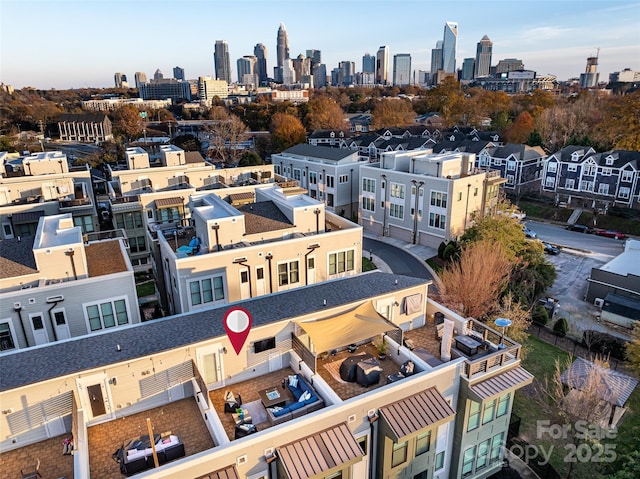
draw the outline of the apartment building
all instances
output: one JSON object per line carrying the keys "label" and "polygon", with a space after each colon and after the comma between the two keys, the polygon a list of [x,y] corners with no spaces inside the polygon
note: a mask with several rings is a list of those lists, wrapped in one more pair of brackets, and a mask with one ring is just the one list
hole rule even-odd
{"label": "apartment building", "polygon": [[[547,155],[541,147],[532,147],[522,144],[507,144],[489,149],[479,157],[479,168],[487,168],[495,171],[499,171],[501,176],[507,180],[503,187],[506,192],[517,197],[524,193],[539,192],[541,183],[541,178],[545,160]],[[490,154],[488,158],[485,153]]]}
{"label": "apartment building", "polygon": [[272,162],[275,173],[298,182],[301,187],[305,189],[310,197],[322,201],[329,210],[350,218],[356,216],[357,210],[359,175],[359,167],[369,161],[360,157],[357,152],[324,146],[315,146],[307,144],[299,144],[272,156]]}
{"label": "apartment building", "polygon": [[640,151],[614,150],[597,154],[592,147],[572,145],[550,155],[546,160],[542,176],[542,192],[554,197],[556,203],[565,202],[567,205],[605,210],[612,206],[635,208],[640,207]]}
{"label": "apartment building", "polygon": [[66,155],[59,151],[35,153],[12,161],[3,162],[0,183],[0,222],[2,226],[0,233],[0,239],[11,239],[19,237],[33,237],[37,230],[39,219],[44,216],[66,213],[72,213],[74,224],[81,227],[83,233],[92,233],[98,229],[95,213],[95,201],[92,188],[91,173],[87,167],[70,171]]}
{"label": "apartment building", "polygon": [[113,140],[112,125],[111,121],[106,114],[100,113],[88,113],[86,114],[65,114],[61,115],[58,121],[58,125],[60,140],[65,141],[74,141],[88,143],[98,143]]}
{"label": "apartment building", "polygon": [[[480,322],[462,318],[428,298],[428,281],[396,275],[371,272],[150,322],[112,329],[104,334],[61,342],[42,348],[0,355],[1,370],[17,372],[0,376],[0,449],[5,471],[16,473],[25,457],[38,457],[42,474],[79,478],[110,477],[141,472],[144,478],[244,477],[253,479],[318,477],[371,478],[459,477],[485,478],[501,469],[514,393],[533,379],[520,365],[520,345]],[[244,346],[235,350],[223,327],[225,317],[242,311],[253,320]],[[376,359],[371,341],[384,337],[389,351],[386,360]],[[73,455],[60,455],[63,439],[73,440]],[[154,435],[155,448],[144,449],[144,434]],[[111,456],[123,446],[119,465]],[[304,394],[311,397],[301,402],[293,398]],[[356,368],[356,382],[348,375]],[[264,406],[274,401],[281,406]]]}
{"label": "apartment building", "polygon": [[35,235],[1,240],[0,248],[0,350],[4,353],[104,331],[140,322],[133,271],[128,259],[124,243],[118,239],[86,242],[81,227],[75,225],[71,213],[41,216]]}
{"label": "apartment building", "polygon": [[360,166],[361,177],[359,222],[365,230],[377,235],[393,237],[413,244],[421,244],[436,247],[441,243],[461,235],[472,223],[474,214],[491,214],[497,203],[499,187],[507,180],[500,178],[499,172],[481,170],[474,167],[475,157],[473,153],[456,152],[440,154],[434,154],[427,151],[416,151],[383,153],[381,162]]}

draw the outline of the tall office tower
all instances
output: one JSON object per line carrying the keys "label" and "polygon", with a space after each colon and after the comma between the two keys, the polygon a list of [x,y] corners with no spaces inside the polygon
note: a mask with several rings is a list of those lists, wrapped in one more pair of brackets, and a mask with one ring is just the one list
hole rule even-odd
{"label": "tall office tower", "polygon": [[376,83],[381,84],[388,84],[389,55],[389,50],[388,46],[381,46],[378,51],[376,57]]}
{"label": "tall office tower", "polygon": [[254,54],[257,60],[256,67],[256,73],[261,84],[266,82],[268,77],[267,62],[267,53],[266,46],[261,43],[255,45],[254,50]]}
{"label": "tall office tower", "polygon": [[138,89],[140,88],[140,84],[148,82],[147,81],[147,77],[145,73],[143,72],[136,72],[134,76],[136,88]]}
{"label": "tall office tower", "polygon": [[430,79],[430,71],[418,70],[417,74],[416,83],[422,85],[426,85],[429,83]]}
{"label": "tall office tower", "polygon": [[289,59],[289,50],[288,37],[286,29],[284,23],[281,23],[277,34],[277,67],[280,71],[276,70],[280,75],[280,78],[276,78],[276,80],[282,82],[284,73],[282,70],[285,62],[285,60]]}
{"label": "tall office tower", "polygon": [[599,51],[598,50],[598,55],[587,58],[587,63],[585,73],[580,74],[580,87],[585,88],[591,88],[596,86],[598,82],[599,77],[599,73],[597,71]]}
{"label": "tall office tower", "polygon": [[321,51],[319,50],[313,49],[309,49],[307,50],[306,51],[306,57],[310,59],[311,63],[311,68],[312,68],[321,63]]}
{"label": "tall office tower", "polygon": [[157,69],[154,73],[154,80],[161,80],[164,78],[163,74],[160,69]]}
{"label": "tall office tower", "polygon": [[301,82],[303,77],[307,77],[311,75],[312,68],[311,67],[311,59],[307,57],[300,53],[297,58],[292,60],[292,62],[295,74],[294,81],[297,83]]}
{"label": "tall office tower", "polygon": [[411,83],[411,54],[395,54],[393,58],[393,86],[405,86]]}
{"label": "tall office tower", "polygon": [[475,58],[464,58],[462,67],[459,79],[468,81],[474,79],[475,62]]}
{"label": "tall office tower", "polygon": [[447,22],[444,28],[444,32],[442,54],[442,69],[448,73],[455,73],[456,69],[456,54],[458,30],[458,24],[454,22]]}
{"label": "tall office tower", "polygon": [[228,85],[226,81],[222,80],[217,80],[210,77],[199,77],[197,85],[198,97],[200,101],[211,107],[212,101],[215,97],[221,99],[228,98]]}
{"label": "tall office tower", "polygon": [[339,78],[339,83],[346,86],[354,84],[355,63],[350,61],[340,61],[339,64],[339,71],[340,69]]}
{"label": "tall office tower", "polygon": [[231,83],[231,72],[229,51],[227,42],[223,40],[218,40],[215,42],[214,57],[216,79],[227,81],[227,83]]}
{"label": "tall office tower", "polygon": [[122,73],[118,72],[114,74],[114,80],[116,89],[117,88],[128,88],[129,86],[128,84],[126,75]]}
{"label": "tall office tower", "polygon": [[477,49],[475,61],[475,67],[474,78],[488,77],[490,71],[492,55],[492,46],[493,44],[486,34],[477,44]]}
{"label": "tall office tower", "polygon": [[292,59],[288,58],[285,59],[282,67],[281,68],[282,83],[287,84],[291,84],[295,83],[295,72]]}
{"label": "tall office tower", "polygon": [[442,70],[442,60],[443,46],[443,42],[439,40],[436,43],[436,48],[432,49],[431,62],[431,67],[430,71],[431,77],[436,77],[438,70]]}
{"label": "tall office tower", "polygon": [[509,58],[500,60],[496,66],[496,76],[501,74],[519,70],[524,70],[524,65],[522,60],[513,58]]}
{"label": "tall office tower", "polygon": [[185,80],[185,78],[184,69],[178,66],[177,66],[173,68],[173,78],[174,78],[178,80]]}
{"label": "tall office tower", "polygon": [[365,73],[375,73],[376,65],[376,58],[368,53],[365,53],[362,58],[362,72]]}
{"label": "tall office tower", "polygon": [[315,88],[320,88],[326,86],[327,82],[326,65],[321,63],[321,64],[317,65],[313,67],[313,82]]}
{"label": "tall office tower", "polygon": [[256,70],[257,60],[256,56],[252,55],[246,55],[241,58],[237,60],[238,82],[239,84],[246,85],[257,86],[257,79]]}

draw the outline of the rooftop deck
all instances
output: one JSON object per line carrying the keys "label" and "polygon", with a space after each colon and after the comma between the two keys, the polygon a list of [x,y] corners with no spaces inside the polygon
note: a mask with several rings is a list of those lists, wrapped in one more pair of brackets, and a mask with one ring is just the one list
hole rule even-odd
{"label": "rooftop deck", "polygon": [[42,479],[55,479],[63,477],[70,478],[74,477],[73,455],[63,455],[63,440],[66,438],[71,438],[71,433],[54,437],[10,451],[2,453],[1,457],[2,467],[2,472],[0,477],[7,478],[17,478],[21,477],[21,470],[27,471],[28,469],[33,468],[38,459],[40,460],[40,467],[39,471],[42,475]]}

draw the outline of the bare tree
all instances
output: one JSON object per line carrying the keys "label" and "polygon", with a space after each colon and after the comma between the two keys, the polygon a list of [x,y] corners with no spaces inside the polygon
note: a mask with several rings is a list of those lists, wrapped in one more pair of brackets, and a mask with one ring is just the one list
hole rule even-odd
{"label": "bare tree", "polygon": [[508,282],[511,270],[511,264],[502,247],[498,244],[485,241],[479,241],[468,245],[463,249],[459,261],[452,263],[446,267],[440,276],[439,298],[442,303],[466,317],[483,318],[497,307],[500,295]]}
{"label": "bare tree", "polygon": [[209,151],[213,153],[214,159],[222,163],[232,165],[236,163],[243,150],[239,148],[239,144],[248,137],[249,130],[242,120],[235,115],[228,113],[225,107],[213,107],[209,115],[213,122],[204,126],[208,134],[209,138]]}

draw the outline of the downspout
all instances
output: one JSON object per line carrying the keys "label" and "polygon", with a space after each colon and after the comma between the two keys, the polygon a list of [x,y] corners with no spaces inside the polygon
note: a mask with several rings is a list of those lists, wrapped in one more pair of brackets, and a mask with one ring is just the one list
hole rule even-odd
{"label": "downspout", "polygon": [[385,192],[383,200],[383,212],[382,210],[383,216],[383,225],[382,234],[383,238],[385,236],[386,226],[386,209],[387,201],[388,183],[387,178],[385,174],[381,175],[385,183],[384,185],[385,189]]}
{"label": "downspout", "polygon": [[423,180],[416,184],[416,180],[411,180],[414,185],[416,189],[414,209],[414,218],[413,233],[412,244],[416,244],[417,239],[418,217],[419,193],[420,188],[424,185]]}
{"label": "downspout", "polygon": [[22,306],[18,306],[20,307],[15,308],[14,306],[14,309],[18,314],[20,325],[22,330],[26,345],[26,347],[30,347],[28,339],[24,325],[22,316],[21,314]]}
{"label": "downspout", "polygon": [[318,208],[314,210],[314,214],[316,215],[316,234],[319,234],[319,222],[320,208],[319,210]]}
{"label": "downspout", "polygon": [[353,173],[354,169],[352,167],[350,170],[350,213],[351,221],[353,218]]}
{"label": "downspout", "polygon": [[52,314],[52,310],[57,306],[57,304],[61,302],[62,301],[54,301],[52,305],[48,310],[48,314],[53,333],[54,341],[58,341],[56,330]]}
{"label": "downspout", "polygon": [[76,267],[75,264],[73,257],[75,252],[74,252],[73,248],[69,248],[65,253],[66,255],[70,257],[70,259],[75,280],[78,280]]}
{"label": "downspout", "polygon": [[271,253],[267,254],[265,258],[267,259],[268,263],[269,277],[269,281],[270,293],[273,293],[272,271],[272,262],[273,256]]}
{"label": "downspout", "polygon": [[368,452],[369,456],[369,478],[373,478],[373,471],[377,469],[375,469],[375,465],[376,460],[375,453],[377,453],[377,438],[376,434],[377,428],[376,423],[379,418],[378,414],[374,414],[373,416],[369,416],[370,428],[370,439],[369,443],[370,447]]}

